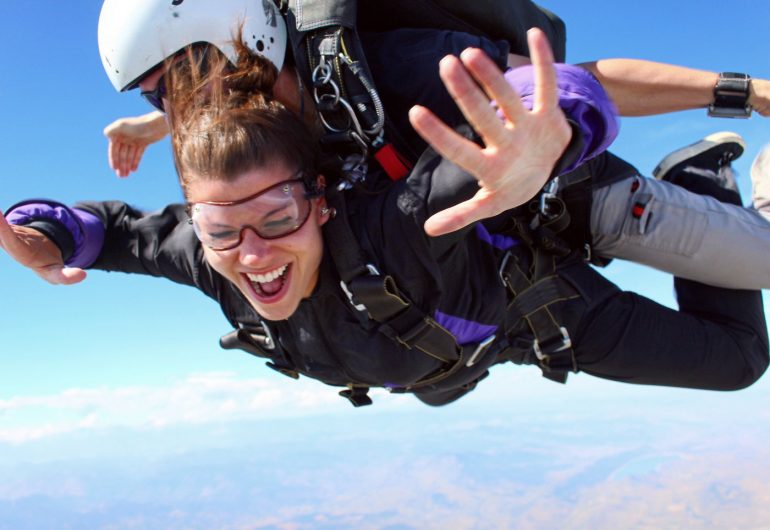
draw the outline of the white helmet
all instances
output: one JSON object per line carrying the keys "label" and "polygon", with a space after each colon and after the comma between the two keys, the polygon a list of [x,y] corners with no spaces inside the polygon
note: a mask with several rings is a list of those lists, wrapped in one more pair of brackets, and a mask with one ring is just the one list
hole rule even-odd
{"label": "white helmet", "polygon": [[119,91],[133,89],[142,77],[166,59],[190,44],[207,43],[214,45],[233,62],[237,57],[231,42],[237,35],[239,27],[243,25],[243,37],[249,47],[269,60],[280,70],[283,64],[287,43],[286,26],[272,0],[105,0],[100,15],[98,30],[98,43],[103,66],[114,87]]}

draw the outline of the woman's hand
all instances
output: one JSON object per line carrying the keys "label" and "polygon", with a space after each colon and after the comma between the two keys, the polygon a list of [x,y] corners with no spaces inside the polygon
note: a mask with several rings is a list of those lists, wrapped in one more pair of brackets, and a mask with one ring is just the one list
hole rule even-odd
{"label": "woman's hand", "polygon": [[410,110],[410,121],[419,134],[445,158],[455,163],[477,179],[480,188],[473,198],[437,213],[425,222],[426,233],[435,236],[455,231],[476,221],[491,217],[522,204],[534,197],[547,181],[556,163],[571,140],[571,129],[558,105],[556,76],[553,67],[553,57],[545,35],[540,30],[532,29],[527,35],[535,72],[535,100],[531,112],[523,106],[518,95],[508,84],[499,69],[480,49],[464,50],[459,59],[450,55],[441,60],[440,73],[442,80],[468,121],[485,143],[482,147],[456,133],[424,107],[416,106]]}
{"label": "woman's hand", "polygon": [[32,270],[46,281],[52,284],[61,284],[68,285],[78,283],[86,278],[86,272],[82,269],[65,267],[59,248],[39,231],[23,226],[10,225],[0,212],[0,247],[4,249],[8,255],[22,265]]}

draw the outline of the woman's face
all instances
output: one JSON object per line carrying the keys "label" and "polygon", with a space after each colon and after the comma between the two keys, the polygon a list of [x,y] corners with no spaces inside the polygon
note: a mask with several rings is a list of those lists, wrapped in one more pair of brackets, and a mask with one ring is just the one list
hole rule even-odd
{"label": "woman's face", "polygon": [[[187,190],[188,200],[192,205],[196,231],[203,242],[204,254],[213,268],[238,287],[250,303],[263,318],[274,321],[288,318],[295,312],[301,300],[309,296],[316,286],[323,249],[321,226],[328,220],[329,214],[321,210],[326,201],[322,198],[307,199],[289,191],[294,184],[273,186],[298,177],[283,163],[273,163],[264,167],[247,171],[231,182],[193,179]],[[196,203],[241,201],[271,187],[265,194],[235,205],[202,205],[196,210]],[[301,223],[301,228],[287,235],[271,239],[260,237],[255,231],[274,237],[276,233],[295,227]],[[218,248],[237,245],[227,250],[213,250],[211,246]],[[227,244],[216,244],[229,238]]]}

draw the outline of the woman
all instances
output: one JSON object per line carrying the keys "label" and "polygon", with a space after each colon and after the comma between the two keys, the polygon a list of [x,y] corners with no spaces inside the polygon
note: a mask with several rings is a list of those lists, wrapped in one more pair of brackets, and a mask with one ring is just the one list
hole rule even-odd
{"label": "woman", "polygon": [[[491,235],[480,222],[438,237],[427,237],[422,228],[429,216],[473,195],[481,184],[483,193],[495,191],[432,152],[423,156],[410,176],[376,195],[352,192],[341,201],[336,191],[323,186],[333,176],[319,174],[315,139],[295,115],[250,86],[248,59],[232,76],[228,91],[213,89],[208,106],[175,105],[174,153],[188,208],[173,205],[156,214],[142,214],[122,203],[83,203],[73,210],[59,205],[57,219],[30,219],[42,224],[10,227],[0,216],[0,242],[11,256],[49,279],[82,280],[83,271],[65,271],[62,258],[101,269],[157,275],[198,288],[218,302],[237,332],[225,342],[271,359],[269,365],[290,376],[307,375],[331,385],[348,387],[341,393],[357,406],[369,403],[366,388],[379,385],[395,392],[413,392],[427,404],[446,404],[471,390],[493,364],[509,361],[539,364],[546,374],[558,379],[566,370],[581,370],[598,376],[628,382],[714,389],[738,389],[755,382],[768,366],[767,334],[760,293],[719,289],[677,279],[681,308],[678,312],[614,287],[575,255],[546,255],[500,233]],[[525,111],[519,102],[487,86],[505,116],[515,125],[521,153],[513,174],[542,173],[541,160],[556,160],[560,147],[543,154],[544,145],[564,143],[565,120],[558,110],[550,61],[534,52],[538,78],[535,111]],[[492,120],[476,126],[482,136],[493,135],[499,123]],[[180,97],[172,83],[172,98],[187,98],[188,89]],[[96,255],[86,257],[89,238]]]}

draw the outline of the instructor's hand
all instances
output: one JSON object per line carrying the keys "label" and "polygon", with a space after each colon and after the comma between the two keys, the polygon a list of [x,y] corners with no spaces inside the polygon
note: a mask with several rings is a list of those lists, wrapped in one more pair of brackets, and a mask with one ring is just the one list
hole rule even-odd
{"label": "instructor's hand", "polygon": [[27,227],[10,225],[0,212],[0,246],[15,260],[22,265],[32,270],[42,278],[52,284],[61,284],[68,285],[77,283],[86,278],[86,272],[79,268],[69,268],[64,265],[59,248],[39,231]]}
{"label": "instructor's hand", "polygon": [[455,163],[477,179],[480,188],[473,198],[433,215],[425,224],[426,233],[435,236],[455,231],[476,221],[494,216],[524,203],[536,195],[546,182],[553,168],[571,139],[571,130],[558,104],[556,75],[553,68],[553,57],[547,40],[541,31],[535,29],[528,31],[528,41],[535,72],[535,96],[533,109],[529,111],[522,104],[518,95],[509,85],[498,68],[480,49],[464,50],[459,59],[449,55],[440,62],[440,75],[445,85],[470,124],[484,141],[482,147],[456,133],[424,107],[416,106],[410,110],[410,121],[419,134],[445,158]]}
{"label": "instructor's hand", "polygon": [[139,163],[147,146],[164,138],[169,132],[167,123],[164,114],[155,111],[144,115],[118,119],[107,126],[104,130],[104,135],[109,139],[108,152],[108,161],[110,166],[116,173],[118,177],[126,177],[138,169]]}

